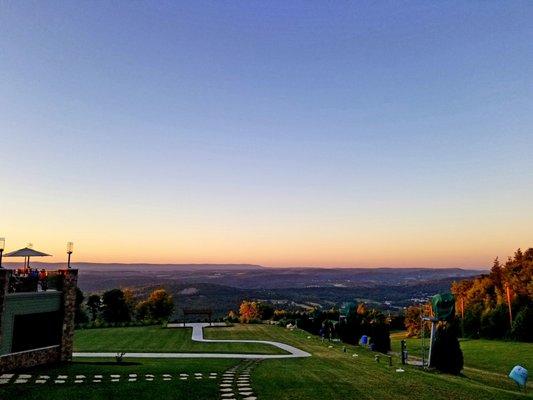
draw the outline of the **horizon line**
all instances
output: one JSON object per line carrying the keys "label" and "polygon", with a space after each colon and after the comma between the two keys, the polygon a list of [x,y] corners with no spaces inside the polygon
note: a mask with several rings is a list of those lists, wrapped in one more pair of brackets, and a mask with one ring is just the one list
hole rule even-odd
{"label": "horizon line", "polygon": [[[138,262],[124,263],[126,262],[101,262],[79,261],[70,263],[74,266],[78,264],[105,265],[136,266],[140,266],[144,265],[149,266],[241,266],[256,267],[268,269],[299,269],[297,268],[306,269],[451,269],[474,270],[478,270],[482,271],[486,270],[490,270],[490,267],[484,266],[405,266],[403,267],[399,266],[395,267],[385,266],[329,266],[325,265],[319,266],[300,265],[292,266],[278,266],[244,263],[160,263]],[[65,262],[56,262],[36,261],[31,264],[64,265],[68,264]],[[4,265],[23,264],[23,262],[13,261],[6,262],[3,262]]]}

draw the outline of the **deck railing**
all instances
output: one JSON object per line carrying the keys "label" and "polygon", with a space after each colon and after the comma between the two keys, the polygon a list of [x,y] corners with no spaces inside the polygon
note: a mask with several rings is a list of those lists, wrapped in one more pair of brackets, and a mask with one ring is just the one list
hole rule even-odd
{"label": "deck railing", "polygon": [[36,273],[22,270],[12,270],[9,277],[8,289],[8,293],[32,292],[52,290],[61,290],[61,271],[52,271],[48,270],[44,273],[40,271]]}

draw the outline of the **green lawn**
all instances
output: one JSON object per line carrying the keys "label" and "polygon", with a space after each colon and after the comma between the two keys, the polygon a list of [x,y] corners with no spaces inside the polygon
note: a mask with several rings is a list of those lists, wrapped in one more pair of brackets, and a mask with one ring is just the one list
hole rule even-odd
{"label": "green lawn", "polygon": [[[483,399],[506,399],[533,398],[517,392],[514,383],[504,375],[495,374],[491,371],[469,371],[463,376],[457,377],[431,372],[426,372],[414,367],[404,367],[405,372],[399,374],[395,371],[399,366],[399,357],[393,357],[393,367],[389,367],[383,360],[378,364],[374,360],[375,354],[365,349],[353,346],[347,346],[347,353],[342,352],[344,345],[337,343],[322,343],[320,339],[298,330],[292,332],[284,328],[261,325],[247,325],[208,331],[207,336],[211,338],[225,337],[249,339],[256,338],[272,339],[288,343],[302,348],[312,353],[313,357],[306,359],[276,360],[263,361],[254,373],[254,385],[260,398],[293,399],[429,399],[433,400],[462,399],[468,400]],[[490,348],[486,353],[487,358],[494,358],[494,352]],[[523,350],[527,351],[528,347],[524,345]],[[353,358],[354,353],[359,355]]]}
{"label": "green lawn", "polygon": [[[533,368],[533,343],[525,343],[505,341],[476,339],[477,340],[463,339],[460,342],[464,357],[464,363],[467,368],[472,368],[489,371],[505,375],[509,373],[513,366],[519,364],[530,370]],[[400,352],[400,340],[406,339],[409,354],[420,358],[421,352],[421,339],[413,338],[405,338],[405,332],[399,332],[391,335],[392,349],[396,352]],[[430,341],[426,338],[426,347]]]}
{"label": "green lawn", "polygon": [[[533,396],[519,393],[514,385],[505,375],[491,368],[484,370],[483,365],[503,365],[507,363],[507,356],[500,358],[494,347],[470,343],[471,352],[465,350],[468,365],[475,365],[477,369],[467,369],[464,376],[457,377],[433,372],[427,372],[411,366],[404,367],[405,372],[395,372],[400,365],[397,357],[393,357],[394,366],[390,367],[382,356],[380,364],[374,361],[375,354],[365,349],[348,345],[344,353],[342,344],[325,342],[300,330],[291,331],[277,326],[257,325],[237,325],[233,327],[205,329],[207,338],[256,339],[281,341],[298,347],[311,353],[313,357],[301,359],[262,360],[252,372],[252,388],[259,399],[295,400],[356,399],[443,400],[532,399]],[[185,381],[162,382],[160,378],[158,382],[131,382],[88,384],[76,385],[69,381],[63,385],[47,384],[39,386],[8,385],[0,388],[0,399],[35,400],[56,399],[88,400],[105,399],[127,400],[138,399],[176,400],[180,398],[209,400],[219,399],[218,380]],[[107,365],[101,365],[95,360],[77,360],[71,365],[39,369],[53,376],[60,373],[70,374],[113,373],[126,374],[130,372],[155,374],[189,372],[220,372],[240,362],[236,360],[198,359],[171,360],[125,360],[138,364],[126,366],[117,365],[112,362]],[[133,336],[160,337],[161,332],[154,333],[155,328],[113,328],[103,336],[101,330],[77,331],[76,338],[78,350],[83,342],[88,349],[93,341],[98,347],[102,338],[116,336],[115,342],[110,337],[108,343],[120,343],[122,336]],[[148,340],[137,338],[156,350],[167,351],[170,345],[164,339],[155,344]],[[530,351],[530,347],[518,344],[517,354]],[[208,344],[200,344],[198,350],[206,351]],[[496,346],[501,342],[488,342]]]}
{"label": "green lawn", "polygon": [[[276,347],[264,344],[248,343],[244,344],[234,343],[200,343],[191,341],[192,328],[165,328],[158,326],[144,327],[110,328],[77,330],[75,334],[74,347],[76,352],[107,352],[111,351],[136,352],[196,352],[239,353],[268,354],[286,354],[286,352]],[[212,328],[213,330],[222,328]]]}
{"label": "green lawn", "polygon": [[[53,367],[42,367],[24,371],[33,375],[40,374],[46,374],[54,378],[62,374],[69,375],[69,380],[64,384],[11,384],[0,388],[0,399],[5,400],[131,400],[159,400],[188,398],[186,400],[196,400],[215,399],[218,393],[217,380],[205,379],[200,380],[190,379],[183,381],[175,379],[171,381],[163,381],[160,375],[168,373],[175,375],[179,373],[186,373],[193,374],[199,372],[206,374],[213,372],[221,373],[239,361],[235,360],[210,360],[206,362],[198,359],[178,360],[126,360],[133,365],[119,365],[111,360],[104,360],[93,359],[89,360],[76,360],[72,364]],[[108,377],[100,383],[88,383],[76,384],[72,382],[75,374],[83,374],[87,376],[97,374],[107,375],[114,374],[119,374],[124,377],[130,373],[143,374],[148,373],[156,375],[156,379],[151,382],[146,381],[111,383]]]}

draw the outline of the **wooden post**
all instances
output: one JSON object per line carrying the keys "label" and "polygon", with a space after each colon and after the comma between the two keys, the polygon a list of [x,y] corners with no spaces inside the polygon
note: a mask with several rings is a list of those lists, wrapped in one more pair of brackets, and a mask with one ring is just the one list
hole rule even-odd
{"label": "wooden post", "polygon": [[435,337],[436,327],[436,323],[433,319],[431,322],[431,328],[430,343],[428,359],[428,366],[431,367],[432,367],[433,363],[433,348]]}

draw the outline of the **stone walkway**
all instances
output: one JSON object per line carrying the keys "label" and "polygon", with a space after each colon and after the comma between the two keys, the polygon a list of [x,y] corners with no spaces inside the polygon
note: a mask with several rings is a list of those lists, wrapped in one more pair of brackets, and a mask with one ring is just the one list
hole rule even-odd
{"label": "stone walkway", "polygon": [[222,374],[222,379],[219,385],[220,387],[220,396],[222,400],[257,400],[257,396],[255,395],[251,386],[251,379],[250,375],[251,369],[261,360],[248,360],[243,364],[237,365],[229,369]]}
{"label": "stone walkway", "polygon": [[58,375],[54,377],[49,375],[13,374],[4,374],[0,375],[0,385],[13,384],[21,384],[34,383],[38,384],[53,383],[57,384],[72,383],[80,384],[84,383],[119,382],[155,381],[155,382],[178,380],[184,381],[189,380],[216,379],[220,376],[215,372],[205,374],[199,373],[160,374],[156,375],[147,373],[143,374],[132,373],[126,374],[113,374],[105,375],[101,374],[87,375]]}
{"label": "stone walkway", "polygon": [[[289,354],[272,355],[254,354],[226,353],[139,353],[135,352],[125,353],[123,357],[136,358],[218,358],[241,359],[250,359],[254,360],[310,357],[311,354],[292,346],[279,342],[259,340],[233,340],[205,339],[203,336],[203,328],[211,326],[227,326],[223,324],[216,323],[211,325],[207,323],[190,323],[186,324],[168,324],[167,328],[192,328],[192,341],[211,343],[258,343],[270,345],[277,347],[289,353]],[[117,352],[75,352],[72,357],[99,358],[115,357]]]}

